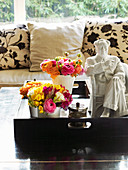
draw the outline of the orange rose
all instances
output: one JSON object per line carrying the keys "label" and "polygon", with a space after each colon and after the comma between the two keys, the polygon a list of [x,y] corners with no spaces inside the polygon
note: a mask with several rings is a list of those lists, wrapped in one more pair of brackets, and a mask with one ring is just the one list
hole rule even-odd
{"label": "orange rose", "polygon": [[36,86],[37,87],[42,85],[43,83],[35,81],[33,82],[29,81],[31,82],[26,83],[23,87],[20,88],[20,94],[24,96],[22,97],[27,96],[28,90],[31,88]]}
{"label": "orange rose", "polygon": [[81,64],[82,66],[82,60],[80,59],[78,61],[80,66]]}
{"label": "orange rose", "polygon": [[48,61],[42,64],[42,70],[45,71],[46,71],[52,68],[52,61]]}
{"label": "orange rose", "polygon": [[59,74],[60,76],[60,73],[57,68],[56,66],[54,67],[52,67],[52,68],[48,70],[48,74],[52,75],[51,76],[51,78],[54,78],[58,76]]}
{"label": "orange rose", "polygon": [[73,65],[76,65],[76,61],[74,59],[73,61]]}
{"label": "orange rose", "polygon": [[79,74],[82,70],[81,66],[77,65],[77,68],[76,66],[75,70],[71,76],[77,76],[77,74]]}

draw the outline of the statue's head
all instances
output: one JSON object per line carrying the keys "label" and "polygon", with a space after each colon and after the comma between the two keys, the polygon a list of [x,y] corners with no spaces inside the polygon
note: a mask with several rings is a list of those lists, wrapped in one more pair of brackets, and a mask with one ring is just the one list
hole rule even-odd
{"label": "statue's head", "polygon": [[94,44],[96,51],[99,55],[103,55],[108,53],[108,48],[110,45],[110,41],[104,39],[100,39],[96,41],[95,40]]}

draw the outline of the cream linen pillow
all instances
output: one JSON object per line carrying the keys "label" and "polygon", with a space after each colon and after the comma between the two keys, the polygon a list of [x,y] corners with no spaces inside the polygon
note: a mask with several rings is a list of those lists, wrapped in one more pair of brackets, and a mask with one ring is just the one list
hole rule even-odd
{"label": "cream linen pillow", "polygon": [[82,45],[84,32],[85,22],[84,20],[79,20],[71,23],[57,23],[51,24],[53,23],[44,23],[40,24],[34,23],[36,24],[30,23],[28,23],[28,28],[30,32],[30,60],[31,62],[30,71],[41,71],[40,67],[40,63],[45,59],[52,59],[57,56],[61,56],[64,55],[64,52],[69,52],[70,55],[68,56],[72,59],[76,58],[77,54],[81,52]]}

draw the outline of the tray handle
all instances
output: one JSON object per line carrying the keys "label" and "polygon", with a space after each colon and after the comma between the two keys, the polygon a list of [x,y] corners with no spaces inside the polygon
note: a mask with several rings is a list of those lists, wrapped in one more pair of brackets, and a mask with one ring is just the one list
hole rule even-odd
{"label": "tray handle", "polygon": [[67,125],[68,128],[71,129],[87,129],[91,128],[92,124],[89,120],[81,119],[70,119]]}

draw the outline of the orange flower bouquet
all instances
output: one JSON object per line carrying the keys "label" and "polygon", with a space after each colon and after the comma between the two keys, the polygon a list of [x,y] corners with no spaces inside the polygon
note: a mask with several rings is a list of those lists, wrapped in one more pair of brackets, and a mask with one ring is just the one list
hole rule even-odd
{"label": "orange flower bouquet", "polygon": [[71,58],[67,58],[69,54],[66,52],[65,51],[65,55],[64,57],[62,56],[58,56],[51,60],[49,59],[44,60],[40,65],[40,66],[42,70],[42,71],[46,72],[52,76],[50,77],[54,79],[59,75],[66,75],[64,76],[69,75],[73,77],[74,75],[75,77],[81,74],[83,74],[84,70],[82,64],[82,60],[80,59],[81,55],[79,54],[77,54],[77,58],[74,60],[69,59]]}

